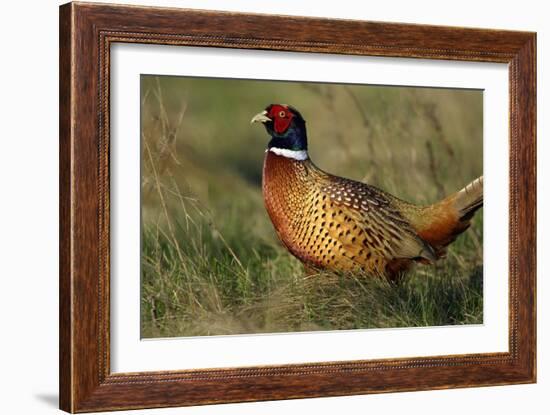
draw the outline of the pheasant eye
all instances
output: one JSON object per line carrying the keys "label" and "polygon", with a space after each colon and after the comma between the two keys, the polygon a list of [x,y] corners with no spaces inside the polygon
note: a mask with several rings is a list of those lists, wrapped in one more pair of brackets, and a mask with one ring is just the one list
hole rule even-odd
{"label": "pheasant eye", "polygon": [[285,111],[280,111],[279,113],[279,117],[284,118],[286,115]]}

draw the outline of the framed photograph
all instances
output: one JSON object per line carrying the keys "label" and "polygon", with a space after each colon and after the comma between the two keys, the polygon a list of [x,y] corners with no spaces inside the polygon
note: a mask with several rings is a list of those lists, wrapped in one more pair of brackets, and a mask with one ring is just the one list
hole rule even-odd
{"label": "framed photograph", "polygon": [[69,3],[60,7],[60,407],[68,413],[527,383],[536,382],[536,225],[536,64],[536,34],[524,32],[95,4]]}

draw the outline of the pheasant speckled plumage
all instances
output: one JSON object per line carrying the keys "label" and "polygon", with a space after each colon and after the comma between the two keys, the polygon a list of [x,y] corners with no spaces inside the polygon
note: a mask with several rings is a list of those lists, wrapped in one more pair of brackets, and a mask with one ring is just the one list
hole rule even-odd
{"label": "pheasant speckled plumage", "polygon": [[462,190],[433,205],[422,207],[405,202],[373,186],[327,173],[318,168],[309,158],[307,151],[307,136],[304,120],[298,111],[290,106],[274,104],[253,118],[251,122],[262,122],[271,136],[264,160],[262,185],[265,205],[269,216],[280,239],[290,252],[307,266],[335,271],[351,271],[360,269],[369,274],[394,279],[405,271],[415,262],[431,263],[443,255],[446,247],[462,232],[467,229],[472,215],[482,204],[482,176]]}

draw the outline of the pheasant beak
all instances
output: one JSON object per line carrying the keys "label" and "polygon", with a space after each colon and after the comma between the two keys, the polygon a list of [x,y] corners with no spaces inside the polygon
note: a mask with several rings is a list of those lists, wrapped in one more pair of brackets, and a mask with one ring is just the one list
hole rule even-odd
{"label": "pheasant beak", "polygon": [[265,110],[260,113],[256,114],[251,120],[250,124],[252,124],[256,122],[259,122],[264,123],[272,121],[267,115],[267,110],[266,112]]}

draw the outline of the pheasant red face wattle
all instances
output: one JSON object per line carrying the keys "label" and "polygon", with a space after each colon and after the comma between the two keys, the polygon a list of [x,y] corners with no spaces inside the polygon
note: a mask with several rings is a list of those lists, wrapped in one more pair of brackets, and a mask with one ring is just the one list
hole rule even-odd
{"label": "pheasant red face wattle", "polygon": [[269,118],[273,121],[273,125],[274,131],[278,134],[284,134],[287,130],[291,124],[294,114],[289,110],[287,106],[281,105],[272,105],[268,113]]}

